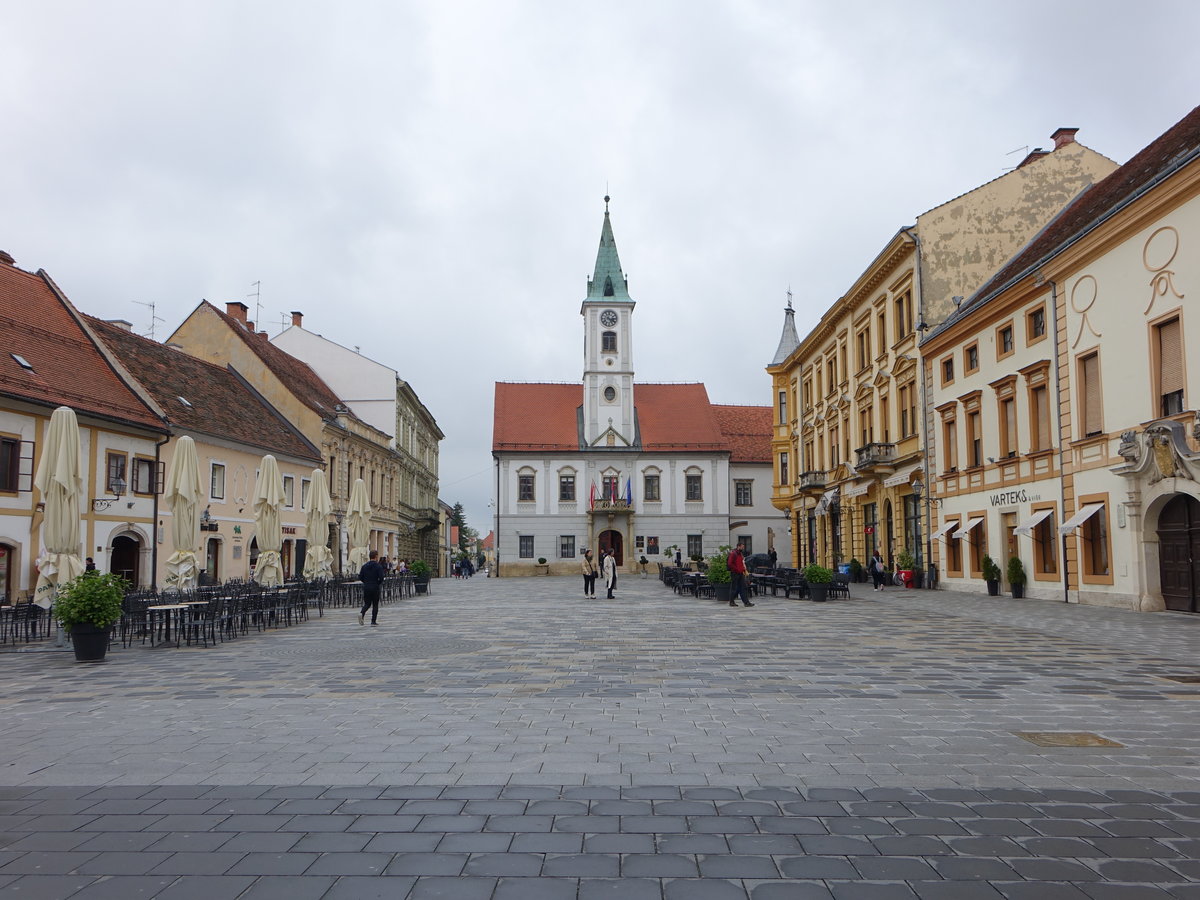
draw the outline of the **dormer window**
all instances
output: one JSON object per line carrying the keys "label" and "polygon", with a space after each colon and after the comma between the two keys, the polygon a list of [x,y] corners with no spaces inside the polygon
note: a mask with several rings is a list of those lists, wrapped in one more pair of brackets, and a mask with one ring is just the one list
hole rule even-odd
{"label": "dormer window", "polygon": [[614,290],[611,276],[606,276],[604,288],[603,296],[608,297],[614,296]]}
{"label": "dormer window", "polygon": [[615,332],[611,331],[604,331],[602,334],[602,351],[607,352],[616,352],[617,348],[617,336]]}

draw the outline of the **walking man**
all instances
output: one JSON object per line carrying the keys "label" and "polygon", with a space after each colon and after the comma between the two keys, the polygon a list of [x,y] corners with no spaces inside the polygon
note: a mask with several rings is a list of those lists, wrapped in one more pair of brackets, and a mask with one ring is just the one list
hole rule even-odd
{"label": "walking man", "polygon": [[381,587],[384,577],[384,573],[382,567],[377,560],[379,552],[371,549],[368,560],[361,568],[359,578],[363,585],[363,604],[358,619],[360,626],[365,625],[365,616],[368,609],[372,612],[371,626],[377,626],[377,621]]}
{"label": "walking man", "polygon": [[738,606],[736,600],[740,596],[744,607],[751,607],[755,605],[749,599],[749,592],[748,581],[743,552],[745,543],[739,542],[736,548],[730,551],[726,563],[731,575],[731,585],[729,606],[734,607]]}
{"label": "walking man", "polygon": [[603,550],[602,573],[607,590],[607,599],[614,599],[613,591],[616,585],[617,579],[617,568],[615,560],[615,552],[611,549]]}

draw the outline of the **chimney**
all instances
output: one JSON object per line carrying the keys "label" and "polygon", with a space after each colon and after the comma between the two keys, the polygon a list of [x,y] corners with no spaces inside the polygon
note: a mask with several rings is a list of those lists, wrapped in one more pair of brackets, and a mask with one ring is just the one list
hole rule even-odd
{"label": "chimney", "polygon": [[0,250],[0,263],[15,266],[15,259],[7,251]]}
{"label": "chimney", "polygon": [[1021,168],[1045,156],[1049,155],[1049,152],[1039,147],[1031,151],[1016,168]]}
{"label": "chimney", "polygon": [[298,311],[291,311],[292,322],[292,326],[297,327],[302,327],[303,312]]}
{"label": "chimney", "polygon": [[1054,149],[1058,150],[1070,144],[1075,143],[1075,136],[1079,128],[1060,127],[1050,136],[1055,143]]}
{"label": "chimney", "polygon": [[227,315],[244,324],[247,322],[246,315],[247,317],[248,307],[246,304],[236,301],[230,301],[226,303],[227,309]]}
{"label": "chimney", "polygon": [[257,333],[259,338],[264,341],[269,341],[269,335],[267,331],[261,331]]}
{"label": "chimney", "polygon": [[256,333],[255,323],[251,321],[247,321],[243,320],[245,323],[246,329],[252,334]]}
{"label": "chimney", "polygon": [[107,324],[108,324],[127,332],[132,332],[132,323],[126,320],[115,319],[111,320],[105,320]]}

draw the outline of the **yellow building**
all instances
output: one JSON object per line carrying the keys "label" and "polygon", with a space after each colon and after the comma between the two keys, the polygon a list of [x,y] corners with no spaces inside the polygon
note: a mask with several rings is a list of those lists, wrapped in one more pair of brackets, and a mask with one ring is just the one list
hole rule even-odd
{"label": "yellow building", "polygon": [[1075,129],[1058,129],[1053,152],[1035,150],[1014,170],[920,215],[915,224],[898,230],[839,300],[832,304],[805,338],[799,339],[790,300],[779,347],[767,370],[773,378],[774,420],[774,506],[787,512],[793,524],[793,565],[864,563],[879,548],[889,568],[901,563],[922,572],[929,554],[928,504],[923,499],[928,404],[919,361],[919,334],[950,316],[963,295],[971,294],[1074,197],[1116,168],[1115,163],[1074,141]]}

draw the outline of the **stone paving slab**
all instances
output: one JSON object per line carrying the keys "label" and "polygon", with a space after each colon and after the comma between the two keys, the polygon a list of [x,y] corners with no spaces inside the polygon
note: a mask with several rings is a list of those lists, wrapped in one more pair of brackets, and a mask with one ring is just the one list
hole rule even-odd
{"label": "stone paving slab", "polygon": [[[584,601],[573,578],[437,581],[432,595],[384,607],[379,629],[359,628],[354,609],[329,610],[325,618],[210,648],[119,648],[100,666],[80,666],[61,650],[0,651],[7,684],[0,770],[0,897],[504,897],[745,898],[1200,897],[1199,686],[1169,679],[1200,672],[1200,618],[944,592],[852,590],[852,600],[818,604],[765,596],[750,610],[675,595],[653,579],[621,578],[617,600]],[[1116,746],[1036,746],[1019,733],[1088,732]]]}

